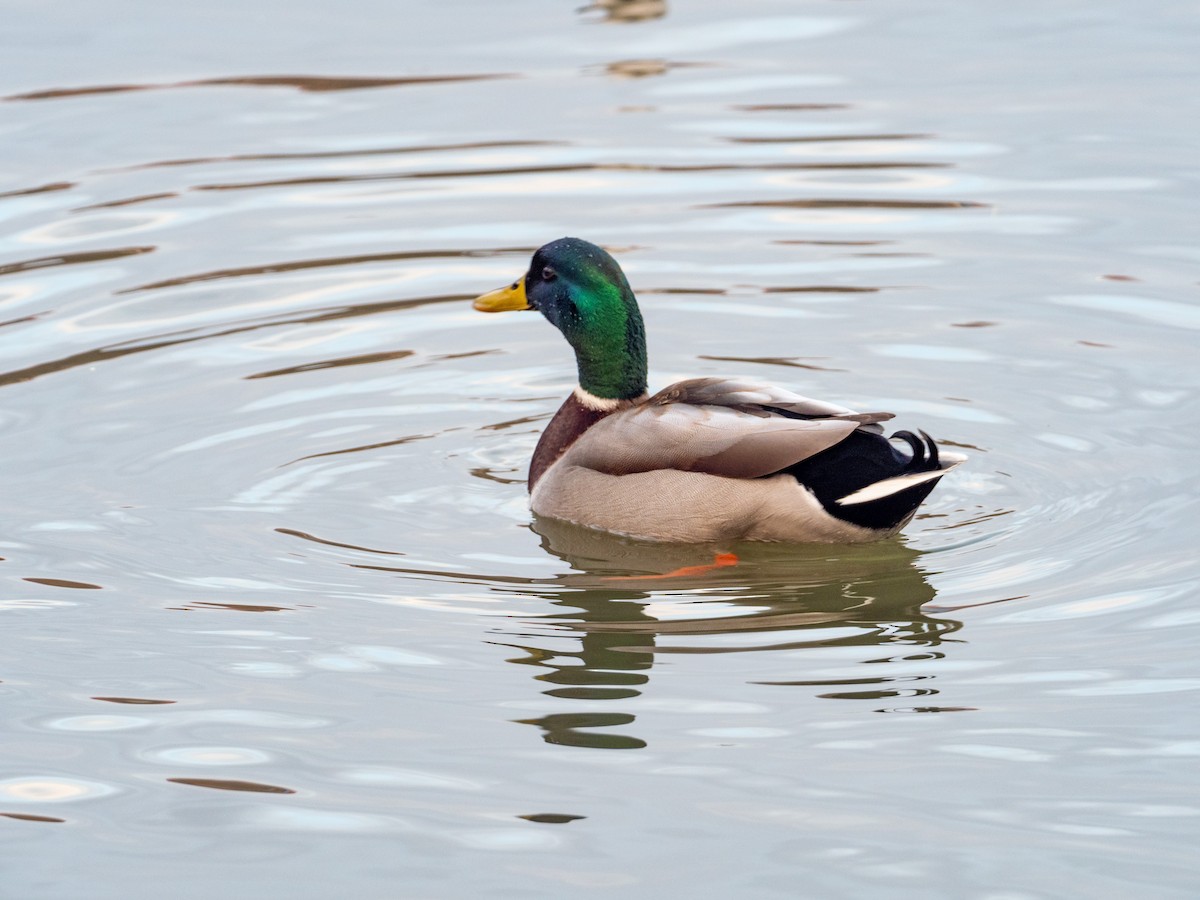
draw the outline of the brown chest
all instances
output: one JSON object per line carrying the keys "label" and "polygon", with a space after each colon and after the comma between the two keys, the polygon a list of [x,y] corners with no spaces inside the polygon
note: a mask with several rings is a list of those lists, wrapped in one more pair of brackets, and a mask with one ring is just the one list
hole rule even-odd
{"label": "brown chest", "polygon": [[531,492],[538,480],[584,432],[597,422],[609,415],[610,411],[593,409],[581,403],[573,393],[565,401],[551,420],[542,434],[532,457],[527,485]]}

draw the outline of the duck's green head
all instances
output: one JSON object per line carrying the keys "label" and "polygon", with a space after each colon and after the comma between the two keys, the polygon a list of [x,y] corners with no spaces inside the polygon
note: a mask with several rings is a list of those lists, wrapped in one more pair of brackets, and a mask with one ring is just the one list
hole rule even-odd
{"label": "duck's green head", "polygon": [[647,370],[644,328],[636,300],[619,265],[604,249],[581,239],[566,237],[544,245],[535,252],[528,272],[511,285],[475,299],[475,309],[487,312],[528,309],[537,309],[564,334],[576,353],[580,387],[594,396],[606,399],[629,399],[645,394]]}

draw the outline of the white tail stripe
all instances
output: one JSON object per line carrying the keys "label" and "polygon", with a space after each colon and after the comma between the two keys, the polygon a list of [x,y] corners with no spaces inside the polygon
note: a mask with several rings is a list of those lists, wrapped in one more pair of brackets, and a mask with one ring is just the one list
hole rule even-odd
{"label": "white tail stripe", "polygon": [[949,464],[935,470],[898,476],[873,483],[836,501],[840,505],[853,505],[881,499],[917,485],[942,477],[947,471],[966,460],[959,454],[942,454],[942,461]]}

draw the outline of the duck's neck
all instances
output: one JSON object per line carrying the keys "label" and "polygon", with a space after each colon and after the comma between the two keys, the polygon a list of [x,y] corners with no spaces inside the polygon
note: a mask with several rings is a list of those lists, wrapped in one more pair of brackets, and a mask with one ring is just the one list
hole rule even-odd
{"label": "duck's neck", "polygon": [[623,399],[610,399],[597,397],[579,386],[564,402],[541,435],[531,461],[527,488],[532,491],[537,481],[567,450],[584,432],[601,420],[615,412],[635,405],[645,399],[645,392],[635,398]]}
{"label": "duck's neck", "polygon": [[[564,331],[575,352],[582,402],[631,400],[645,394],[647,385],[647,358],[644,326],[637,304],[627,286],[605,285],[605,291],[596,291],[592,299],[593,305],[580,309],[580,320]],[[596,295],[608,294],[603,304],[596,303]]]}

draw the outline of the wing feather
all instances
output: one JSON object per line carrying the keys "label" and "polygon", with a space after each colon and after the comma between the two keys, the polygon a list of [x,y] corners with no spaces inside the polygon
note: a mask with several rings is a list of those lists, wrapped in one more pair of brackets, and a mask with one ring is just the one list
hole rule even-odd
{"label": "wing feather", "polygon": [[646,403],[611,415],[592,426],[567,452],[561,462],[616,475],[665,469],[699,472],[736,478],[754,478],[772,474],[837,444],[857,428],[891,418],[887,413],[857,414],[846,408],[806,398],[775,386],[745,379],[703,378],[676,383],[650,398]]}

